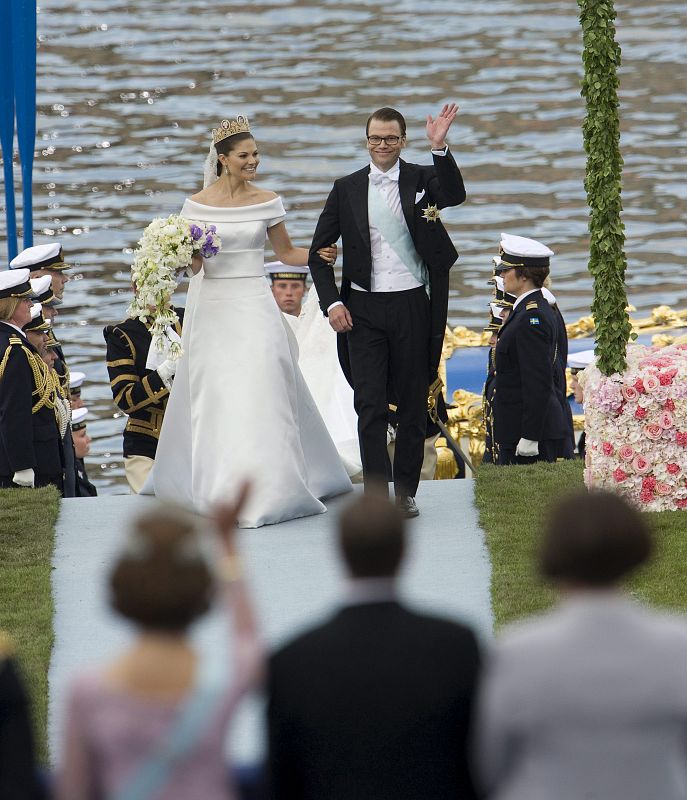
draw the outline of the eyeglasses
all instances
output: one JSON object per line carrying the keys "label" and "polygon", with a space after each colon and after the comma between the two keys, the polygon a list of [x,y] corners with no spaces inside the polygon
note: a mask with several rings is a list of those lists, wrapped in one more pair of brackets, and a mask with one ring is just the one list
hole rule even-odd
{"label": "eyeglasses", "polygon": [[367,140],[370,145],[377,146],[384,142],[388,145],[392,147],[398,145],[403,137],[397,135],[381,136],[375,135],[367,136]]}

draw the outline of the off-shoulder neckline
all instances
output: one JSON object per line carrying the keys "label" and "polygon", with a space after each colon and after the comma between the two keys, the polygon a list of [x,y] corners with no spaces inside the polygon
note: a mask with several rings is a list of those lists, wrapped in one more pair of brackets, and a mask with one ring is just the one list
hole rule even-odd
{"label": "off-shoulder neckline", "polygon": [[218,206],[205,204],[194,200],[190,197],[185,198],[188,201],[200,206],[207,208],[227,210],[236,210],[261,206],[266,205],[280,199],[280,195],[277,195],[269,200],[258,203],[235,206]]}

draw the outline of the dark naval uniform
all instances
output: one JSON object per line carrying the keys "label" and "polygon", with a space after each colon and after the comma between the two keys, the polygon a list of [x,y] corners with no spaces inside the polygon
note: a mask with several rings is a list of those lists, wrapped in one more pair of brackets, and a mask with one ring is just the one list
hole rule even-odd
{"label": "dark naval uniform", "polygon": [[57,386],[48,368],[28,340],[10,325],[0,322],[0,487],[17,487],[13,482],[14,473],[26,469],[34,469],[34,487],[53,484],[62,490],[63,478],[63,457],[60,432],[55,409]]}
{"label": "dark naval uniform", "polygon": [[556,366],[554,374],[554,385],[563,413],[568,431],[566,436],[561,444],[561,450],[558,454],[559,458],[572,459],[574,455],[575,442],[572,412],[567,396],[566,368],[568,359],[568,344],[567,331],[563,317],[557,305],[553,305],[552,309],[556,323],[557,337],[556,356]]}
{"label": "dark naval uniform", "polygon": [[[114,402],[128,417],[123,439],[123,457],[140,455],[154,460],[169,392],[162,379],[156,371],[147,369],[146,364],[151,338],[148,328],[138,319],[129,318],[118,324],[106,327],[103,332],[107,347],[107,365]],[[184,309],[175,308],[180,321],[176,327],[180,335]]]}
{"label": "dark naval uniform", "polygon": [[496,450],[493,431],[493,402],[495,383],[495,347],[489,347],[487,375],[483,391],[483,415],[485,427],[485,450],[483,459],[483,463],[497,463],[498,460]]}
{"label": "dark naval uniform", "polygon": [[[495,386],[493,398],[494,420],[494,435],[498,450],[498,464],[528,463],[537,460],[555,461],[562,449],[564,439],[570,434],[554,382],[554,375],[557,365],[558,324],[554,313],[539,289],[522,298],[501,327],[495,349]],[[514,455],[520,438],[539,442],[539,455],[531,459]]]}

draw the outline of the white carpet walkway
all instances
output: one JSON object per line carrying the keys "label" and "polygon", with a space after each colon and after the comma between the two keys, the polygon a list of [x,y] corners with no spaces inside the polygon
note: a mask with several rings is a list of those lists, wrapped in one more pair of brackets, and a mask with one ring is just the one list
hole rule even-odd
{"label": "white carpet walkway", "polygon": [[[63,706],[69,681],[76,672],[110,658],[126,643],[132,631],[109,610],[107,600],[107,575],[130,519],[156,502],[153,498],[117,495],[63,501],[57,527],[53,579],[55,606],[55,640],[49,675],[50,696],[49,737],[52,762],[58,758]],[[470,480],[422,482],[417,500],[422,516],[410,521],[411,545],[401,582],[402,597],[415,606],[468,622],[483,639],[490,638],[493,622],[490,599],[490,564],[473,501],[474,482]],[[345,496],[328,503],[329,513],[253,530],[242,531],[240,543],[266,643],[270,648],[334,610],[340,592],[342,573],[336,554],[334,534],[337,512],[348,500]],[[262,702],[257,698],[246,703],[231,734],[231,751],[237,763],[255,761],[262,752]],[[196,627],[198,646],[207,658],[227,660],[228,647],[223,616],[215,611]]]}

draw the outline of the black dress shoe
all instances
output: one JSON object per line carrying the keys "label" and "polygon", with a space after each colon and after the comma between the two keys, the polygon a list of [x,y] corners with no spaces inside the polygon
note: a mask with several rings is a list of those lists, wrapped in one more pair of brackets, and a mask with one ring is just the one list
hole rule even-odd
{"label": "black dress shoe", "polygon": [[413,518],[419,516],[419,510],[416,504],[414,497],[410,496],[398,496],[396,499],[396,506],[404,518]]}

